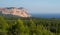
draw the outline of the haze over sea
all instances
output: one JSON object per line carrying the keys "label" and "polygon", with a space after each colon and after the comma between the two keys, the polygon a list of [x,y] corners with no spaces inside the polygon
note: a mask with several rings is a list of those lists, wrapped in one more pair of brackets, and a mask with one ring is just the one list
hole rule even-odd
{"label": "haze over sea", "polygon": [[60,18],[60,14],[30,14],[34,17],[43,18]]}

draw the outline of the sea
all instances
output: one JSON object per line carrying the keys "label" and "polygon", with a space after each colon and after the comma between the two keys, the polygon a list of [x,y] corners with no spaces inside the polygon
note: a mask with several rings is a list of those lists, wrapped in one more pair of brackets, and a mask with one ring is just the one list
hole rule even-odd
{"label": "sea", "polygon": [[60,14],[31,14],[32,17],[44,18],[60,18]]}

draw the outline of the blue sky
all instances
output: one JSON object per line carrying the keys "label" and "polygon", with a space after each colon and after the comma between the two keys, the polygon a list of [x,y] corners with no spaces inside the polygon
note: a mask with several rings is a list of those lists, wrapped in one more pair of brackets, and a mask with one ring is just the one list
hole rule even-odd
{"label": "blue sky", "polygon": [[56,14],[60,13],[60,0],[0,0],[0,7],[23,7],[27,8],[30,13],[34,13],[47,14]]}

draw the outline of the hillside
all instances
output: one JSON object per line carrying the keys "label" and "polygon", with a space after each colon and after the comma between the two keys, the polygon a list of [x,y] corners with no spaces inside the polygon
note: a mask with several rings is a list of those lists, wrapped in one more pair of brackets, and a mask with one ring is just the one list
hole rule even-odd
{"label": "hillside", "polygon": [[52,19],[42,18],[33,18],[35,17],[28,18],[24,18],[16,17],[18,18],[14,17],[10,16],[11,17],[6,17],[0,16],[0,35],[60,35],[60,19],[50,18]]}

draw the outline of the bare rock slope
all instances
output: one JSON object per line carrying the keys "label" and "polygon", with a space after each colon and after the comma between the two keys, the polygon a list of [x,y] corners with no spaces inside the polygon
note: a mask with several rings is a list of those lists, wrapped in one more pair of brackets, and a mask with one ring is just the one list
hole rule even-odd
{"label": "bare rock slope", "polygon": [[22,17],[30,17],[30,15],[27,10],[28,9],[26,9],[22,7],[18,8],[14,7],[9,7],[5,8],[0,8],[0,13],[8,15],[6,14],[9,14],[14,15]]}

